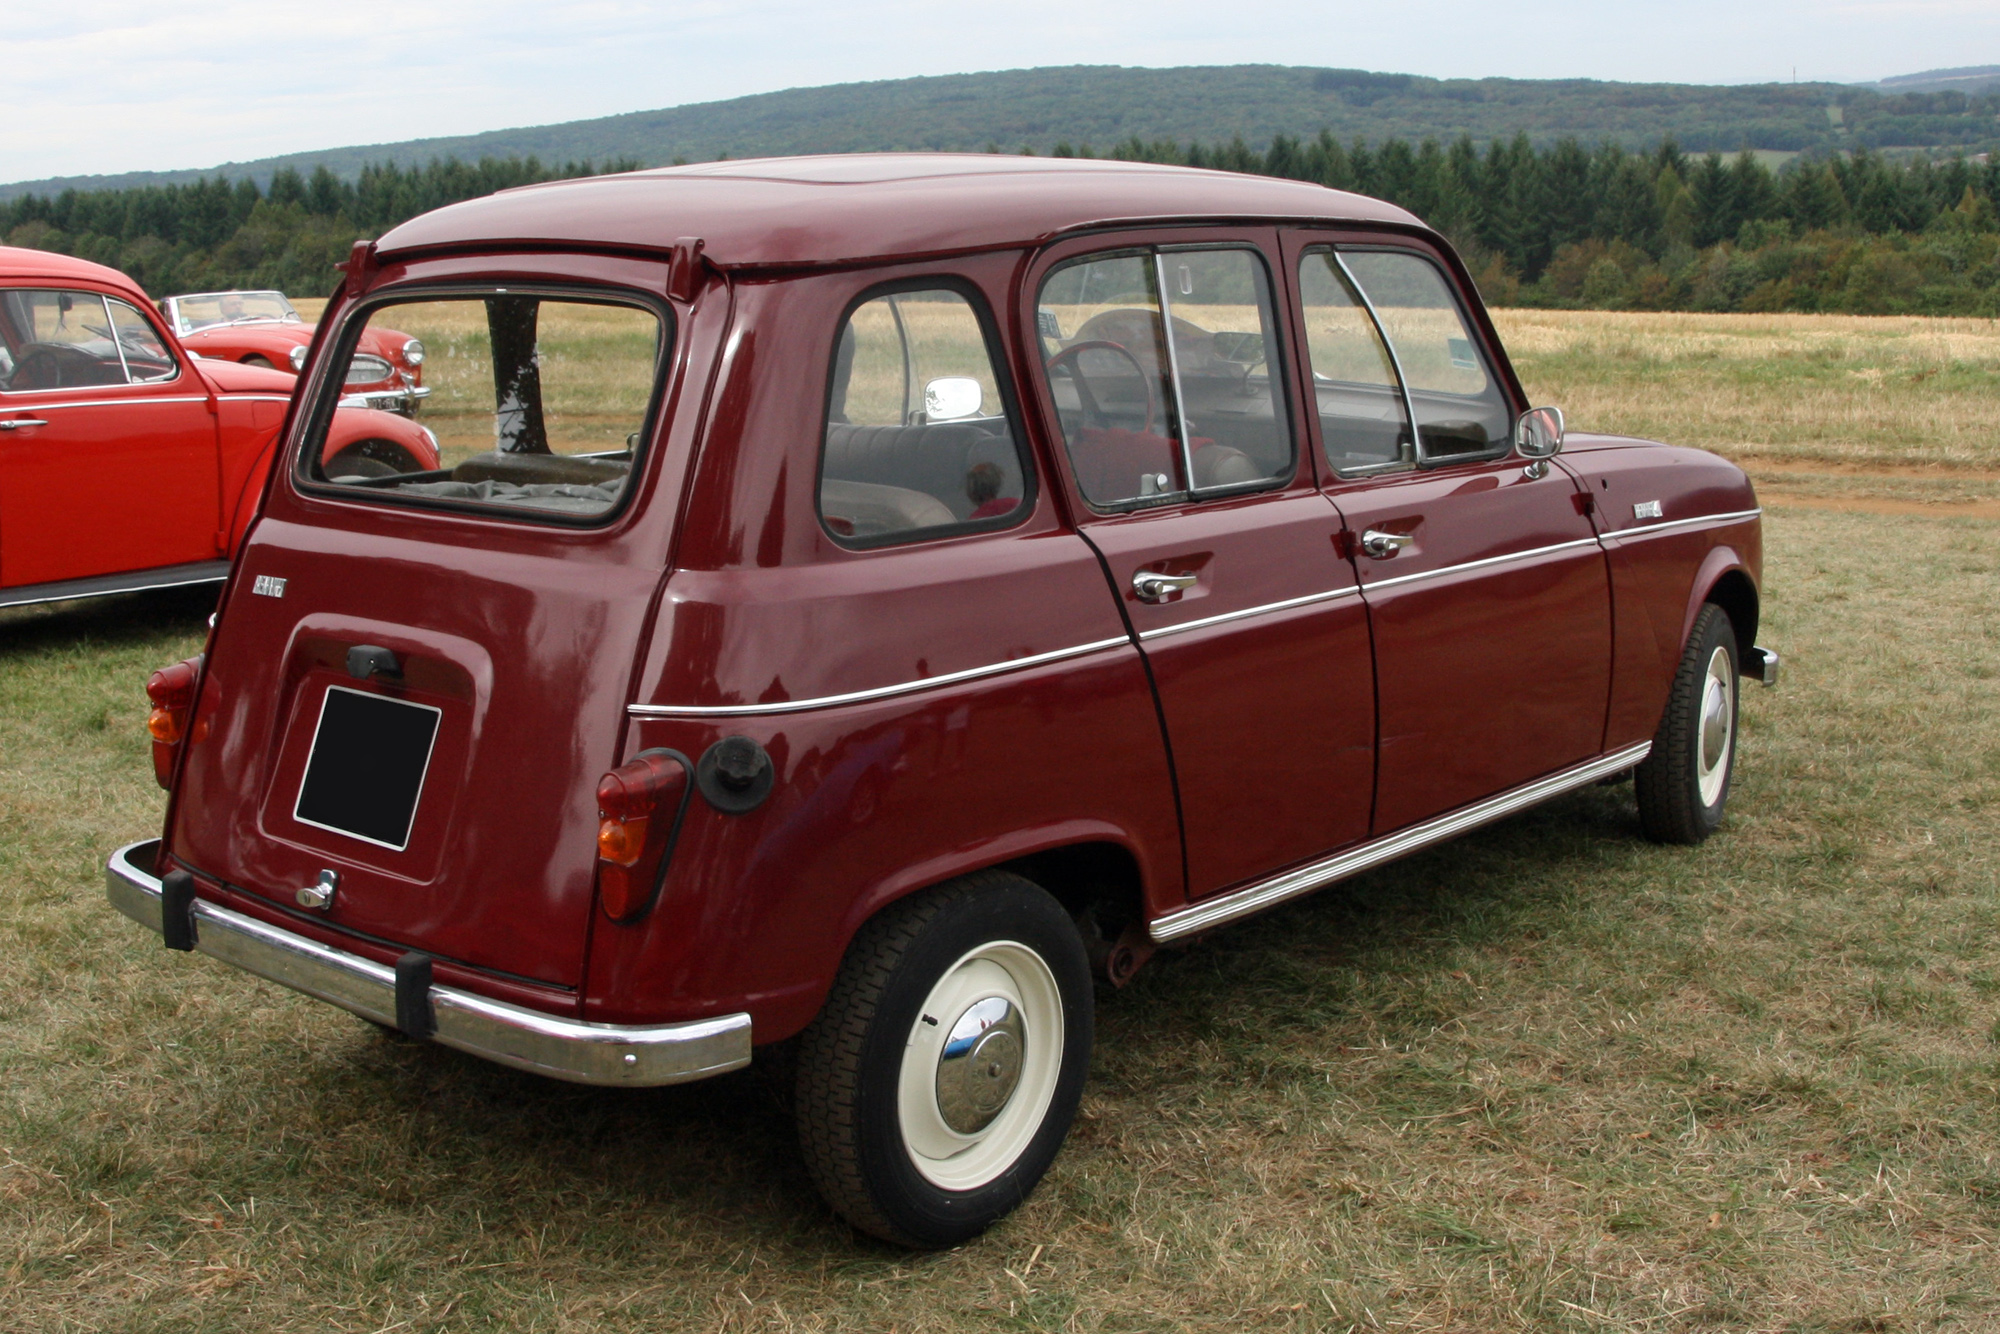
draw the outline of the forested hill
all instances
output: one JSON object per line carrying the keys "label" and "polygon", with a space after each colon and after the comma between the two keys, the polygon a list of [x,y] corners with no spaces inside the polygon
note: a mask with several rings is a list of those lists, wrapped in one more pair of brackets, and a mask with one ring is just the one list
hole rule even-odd
{"label": "forested hill", "polygon": [[330,149],[205,169],[43,180],[0,185],[0,197],[184,183],[215,175],[267,185],[276,171],[289,167],[306,176],[321,165],[350,181],[367,165],[418,166],[436,159],[632,160],[645,164],[812,152],[954,149],[1051,152],[1059,143],[1105,147],[1130,140],[1223,143],[1239,138],[1260,149],[1276,136],[1312,137],[1327,129],[1342,141],[1470,137],[1481,145],[1525,132],[1540,146],[1567,137],[1643,149],[1670,137],[1687,151],[1925,148],[1977,152],[1995,142],[2000,96],[1951,90],[1903,92],[1822,83],[1719,86],[1510,79],[1449,80],[1362,71],[1256,65],[1162,69],[1074,66],[834,85],[478,135]]}

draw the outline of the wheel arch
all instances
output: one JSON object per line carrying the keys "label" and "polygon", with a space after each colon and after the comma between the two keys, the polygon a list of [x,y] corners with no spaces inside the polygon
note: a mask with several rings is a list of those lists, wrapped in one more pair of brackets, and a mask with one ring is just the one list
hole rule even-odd
{"label": "wheel arch", "polygon": [[1718,545],[1709,551],[1694,579],[1676,643],[1684,647],[1703,606],[1713,602],[1729,615],[1737,642],[1739,662],[1754,641],[1758,627],[1760,596],[1747,563],[1732,546]]}

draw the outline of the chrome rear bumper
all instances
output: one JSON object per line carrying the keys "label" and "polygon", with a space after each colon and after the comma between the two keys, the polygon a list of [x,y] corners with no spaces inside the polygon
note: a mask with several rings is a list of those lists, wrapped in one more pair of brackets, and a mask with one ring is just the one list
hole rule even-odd
{"label": "chrome rear bumper", "polygon": [[1762,646],[1753,646],[1744,657],[1740,674],[1759,681],[1766,687],[1774,687],[1778,684],[1781,667],[1781,660],[1778,652]]}
{"label": "chrome rear bumper", "polygon": [[[751,1019],[747,1013],[658,1026],[621,1026],[572,1021],[445,986],[432,984],[427,993],[439,1043],[519,1069],[579,1083],[639,1087],[687,1082],[743,1067],[751,1060]],[[395,969],[197,898],[192,903],[196,951],[393,1028],[398,1020]],[[107,892],[113,907],[154,932],[162,931],[162,882],[152,871],[159,840],[147,840],[118,848],[107,864]]]}

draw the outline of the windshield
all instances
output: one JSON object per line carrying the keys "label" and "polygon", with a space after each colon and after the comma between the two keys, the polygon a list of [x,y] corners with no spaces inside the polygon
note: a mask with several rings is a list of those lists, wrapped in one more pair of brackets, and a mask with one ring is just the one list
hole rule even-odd
{"label": "windshield", "polygon": [[261,323],[299,323],[302,319],[285,296],[275,291],[233,292],[193,294],[172,298],[170,302],[177,334],[186,335],[202,329],[234,324]]}
{"label": "windshield", "polygon": [[424,413],[437,440],[441,467],[427,471],[340,438],[325,397],[300,467],[300,480],[384,499],[508,511],[527,517],[591,521],[611,514],[623,497],[643,439],[671,334],[654,308],[603,299],[496,290],[378,306],[368,312],[365,328],[377,330],[390,323],[419,337],[431,352],[424,365],[432,392]]}

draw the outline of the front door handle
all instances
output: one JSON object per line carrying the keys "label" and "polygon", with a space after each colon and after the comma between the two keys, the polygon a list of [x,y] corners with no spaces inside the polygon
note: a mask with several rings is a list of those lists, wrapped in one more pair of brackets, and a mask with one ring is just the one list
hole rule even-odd
{"label": "front door handle", "polygon": [[1360,543],[1363,552],[1369,556],[1378,559],[1391,558],[1414,541],[1414,535],[1368,529],[1362,536]]}
{"label": "front door handle", "polygon": [[12,431],[24,427],[33,427],[46,426],[48,422],[42,419],[11,419],[0,422],[0,430]]}
{"label": "front door handle", "polygon": [[1141,570],[1133,576],[1132,587],[1135,595],[1141,602],[1156,603],[1162,601],[1171,595],[1191,588],[1198,582],[1198,575],[1192,573],[1175,575]]}

